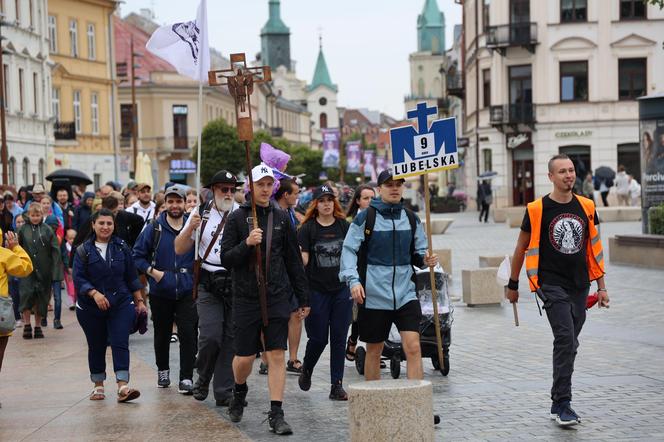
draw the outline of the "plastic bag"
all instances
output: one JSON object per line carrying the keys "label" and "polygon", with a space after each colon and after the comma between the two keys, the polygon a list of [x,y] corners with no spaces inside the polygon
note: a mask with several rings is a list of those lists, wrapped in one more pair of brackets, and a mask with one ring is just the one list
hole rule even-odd
{"label": "plastic bag", "polygon": [[501,263],[498,269],[496,276],[497,283],[502,286],[506,286],[508,283],[510,278],[511,268],[509,256],[506,255],[504,259]]}

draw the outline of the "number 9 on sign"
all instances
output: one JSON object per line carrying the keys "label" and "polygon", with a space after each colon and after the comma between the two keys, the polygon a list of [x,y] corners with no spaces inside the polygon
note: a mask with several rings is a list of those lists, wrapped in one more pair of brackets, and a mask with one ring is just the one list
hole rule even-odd
{"label": "number 9 on sign", "polygon": [[430,156],[435,154],[435,138],[433,133],[427,133],[429,134],[418,135],[414,137],[414,152],[416,158],[420,158]]}

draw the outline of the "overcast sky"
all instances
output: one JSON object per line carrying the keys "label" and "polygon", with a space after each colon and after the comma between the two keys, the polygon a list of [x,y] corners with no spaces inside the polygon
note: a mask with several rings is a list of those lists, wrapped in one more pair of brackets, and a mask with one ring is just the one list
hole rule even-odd
{"label": "overcast sky", "polygon": [[[339,86],[338,105],[345,107],[366,107],[384,112],[396,118],[404,117],[403,97],[409,92],[409,74],[408,55],[417,49],[416,32],[417,16],[423,8],[424,0],[281,0],[281,17],[291,31],[291,58],[296,61],[297,77],[311,82],[318,52],[318,28],[322,29],[324,52],[332,81]],[[260,50],[260,29],[268,19],[268,0],[208,0],[209,41],[211,46],[219,50],[226,56],[232,52],[245,52],[251,60]],[[198,0],[125,0],[121,7],[122,17],[143,8],[154,8],[157,23],[163,24],[195,19]],[[438,0],[438,4],[446,19],[446,47],[451,47],[453,27],[461,22],[461,7],[450,0]]]}

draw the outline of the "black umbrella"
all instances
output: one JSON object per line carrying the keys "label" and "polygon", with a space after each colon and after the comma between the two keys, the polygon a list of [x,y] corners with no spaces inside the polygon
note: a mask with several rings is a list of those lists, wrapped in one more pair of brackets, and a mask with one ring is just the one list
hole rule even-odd
{"label": "black umbrella", "polygon": [[614,170],[607,166],[599,166],[595,171],[595,177],[598,179],[612,180],[615,178],[616,174]]}
{"label": "black umbrella", "polygon": [[45,179],[52,182],[56,180],[69,179],[71,183],[76,184],[83,184],[88,185],[94,182],[84,173],[78,170],[70,169],[60,169],[55,171],[48,175]]}

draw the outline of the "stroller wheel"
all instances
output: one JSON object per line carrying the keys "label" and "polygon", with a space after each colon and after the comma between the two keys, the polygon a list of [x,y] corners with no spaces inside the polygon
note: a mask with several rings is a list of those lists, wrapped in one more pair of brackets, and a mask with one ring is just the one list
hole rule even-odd
{"label": "stroller wheel", "polygon": [[400,375],[401,366],[400,363],[401,362],[398,356],[393,356],[390,360],[390,372],[393,379],[398,379]]}
{"label": "stroller wheel", "polygon": [[447,376],[450,370],[450,364],[449,353],[445,353],[443,356],[443,361],[445,365],[441,370],[441,374],[444,376]]}
{"label": "stroller wheel", "polygon": [[355,357],[355,363],[356,369],[360,375],[364,375],[364,370],[366,354],[366,351],[364,347],[357,346],[356,348]]}

